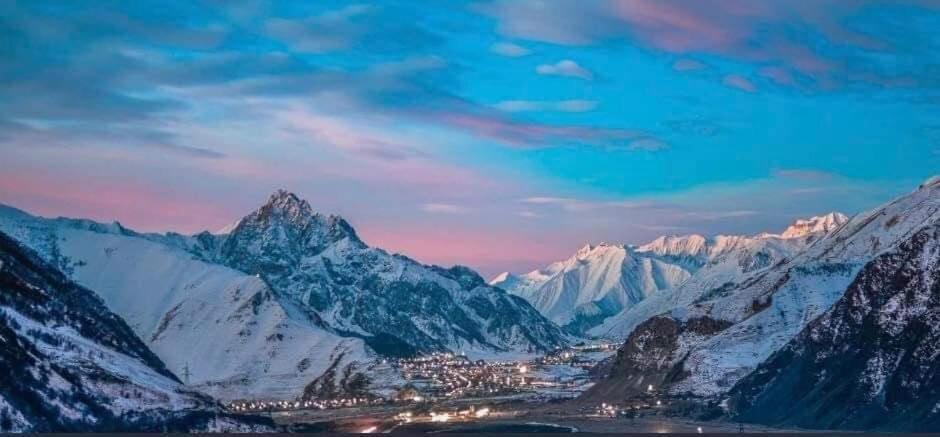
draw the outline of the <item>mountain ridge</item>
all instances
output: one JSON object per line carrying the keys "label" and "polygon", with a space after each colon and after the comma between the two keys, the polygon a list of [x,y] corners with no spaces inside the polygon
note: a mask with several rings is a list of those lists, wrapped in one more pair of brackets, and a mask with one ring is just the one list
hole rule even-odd
{"label": "mountain ridge", "polygon": [[564,326],[576,325],[575,333],[587,332],[595,335],[605,335],[607,331],[616,331],[612,325],[619,313],[627,312],[649,298],[675,288],[692,279],[709,264],[719,263],[727,257],[739,257],[730,264],[739,264],[735,271],[721,274],[722,282],[730,280],[735,276],[766,267],[791,255],[810,244],[818,237],[834,230],[847,221],[847,217],[839,212],[805,219],[797,219],[781,234],[762,233],[754,235],[717,235],[709,238],[698,234],[660,236],[647,243],[638,245],[601,243],[597,245],[584,245],[569,259],[550,264],[545,268],[520,275],[504,272],[493,278],[489,284],[501,287],[526,299],[550,319]]}
{"label": "mountain ridge", "polygon": [[236,418],[222,413],[221,407],[208,397],[184,388],[179,380],[118,315],[110,311],[95,293],[71,282],[60,272],[0,231],[0,344],[0,361],[4,370],[0,376],[0,432],[95,431],[148,431],[171,430],[192,432],[200,430],[259,431],[273,429],[270,422],[248,418]]}
{"label": "mountain ridge", "polygon": [[[676,305],[663,305],[650,312],[649,317],[637,323],[627,331],[629,335],[620,355],[620,366],[614,365],[608,385],[620,385],[619,397],[636,394],[646,388],[630,378],[631,369],[643,369],[648,379],[658,380],[660,390],[673,394],[709,399],[725,393],[799,333],[805,326],[825,313],[844,293],[858,273],[875,257],[895,247],[923,227],[940,221],[940,184],[930,184],[872,210],[858,214],[837,228],[814,241],[802,251],[783,261],[745,276],[739,280],[714,289],[687,290],[690,294]],[[702,331],[689,323],[693,321],[706,321],[717,329]],[[613,394],[589,389],[585,398],[602,398]],[[644,345],[654,340],[660,343],[667,340],[665,347],[649,348]]]}
{"label": "mountain ridge", "polygon": [[[545,351],[569,341],[563,333],[523,300],[488,286],[475,272],[463,267],[444,268],[419,264],[409,258],[366,246],[343,218],[314,213],[306,202],[285,191],[277,191],[259,208],[239,221],[227,235],[202,232],[195,235],[138,233],[118,225],[105,225],[88,220],[35,217],[10,207],[0,208],[0,230],[7,230],[82,283],[96,289],[177,372],[189,365],[196,387],[225,401],[246,397],[295,398],[326,369],[335,368],[350,374],[370,373],[379,354],[406,354],[447,350],[489,355],[511,351]],[[181,344],[199,345],[186,349]]]}

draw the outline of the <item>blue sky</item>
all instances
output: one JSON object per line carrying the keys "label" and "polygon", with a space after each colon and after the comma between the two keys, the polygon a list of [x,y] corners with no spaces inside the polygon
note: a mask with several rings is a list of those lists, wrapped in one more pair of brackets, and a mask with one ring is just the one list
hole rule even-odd
{"label": "blue sky", "polygon": [[910,190],[940,168],[940,1],[931,0],[782,2],[765,0],[681,1],[674,0],[410,2],[252,2],[13,1],[0,5],[0,149],[0,200],[36,213],[116,220],[137,229],[191,231],[219,228],[254,208],[274,189],[283,187],[308,198],[317,210],[345,215],[369,242],[432,263],[472,265],[488,275],[503,269],[523,271],[566,256],[589,241],[641,242],[660,234],[774,231],[798,217],[838,210],[852,215]]}

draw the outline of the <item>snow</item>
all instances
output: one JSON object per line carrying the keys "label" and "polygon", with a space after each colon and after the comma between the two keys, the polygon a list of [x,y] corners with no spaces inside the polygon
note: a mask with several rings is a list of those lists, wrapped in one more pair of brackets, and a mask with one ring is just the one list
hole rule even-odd
{"label": "snow", "polygon": [[623,339],[638,324],[655,315],[666,312],[675,307],[689,305],[710,291],[742,280],[753,272],[765,269],[803,250],[820,236],[833,231],[849,220],[841,213],[831,213],[806,219],[797,220],[781,234],[765,233],[751,236],[741,235],[722,235],[706,237],[697,234],[662,236],[640,246],[601,244],[584,246],[570,259],[549,265],[544,269],[517,276],[505,271],[489,282],[524,298],[554,322],[564,325],[579,316],[602,315],[603,322],[587,331],[589,335]]}
{"label": "snow", "polygon": [[661,260],[639,254],[629,247],[603,243],[595,246],[588,245],[582,248],[572,257],[562,262],[552,264],[543,270],[536,270],[520,277],[505,276],[504,280],[491,282],[525,299],[552,321],[564,325],[574,320],[578,315],[615,314],[623,309],[634,305],[653,294],[683,281],[690,276],[690,272],[684,268]]}
{"label": "snow", "polygon": [[[154,409],[180,410],[200,406],[201,402],[182,391],[180,384],[160,374],[143,362],[81,336],[70,327],[61,325],[50,327],[29,318],[9,307],[0,307],[0,312],[16,322],[18,334],[28,338],[37,338],[32,332],[51,334],[62,341],[58,344],[50,344],[38,339],[33,343],[46,359],[67,368],[85,369],[79,374],[85,377],[82,385],[95,388],[94,392],[106,395],[107,406],[116,414]],[[48,389],[65,393],[72,391],[72,384],[47,367]],[[49,404],[56,406],[61,414],[72,419],[81,419],[86,414],[54,399],[48,399]],[[108,374],[112,378],[87,378],[88,374],[94,374],[90,369]],[[141,393],[140,397],[121,396],[121,392],[134,391]]]}
{"label": "snow", "polygon": [[[222,400],[256,397],[268,399],[291,399],[299,395],[307,384],[318,377],[331,363],[329,356],[344,351],[343,366],[359,361],[372,360],[372,355],[361,340],[337,336],[319,326],[301,311],[274,298],[270,289],[258,278],[229,268],[200,261],[187,251],[142,238],[120,234],[96,232],[70,226],[61,221],[32,219],[27,227],[22,224],[29,216],[18,215],[18,223],[11,223],[7,215],[0,215],[0,231],[29,229],[19,235],[31,235],[30,246],[49,247],[34,243],[53,241],[58,251],[80,265],[74,265],[73,279],[102,297],[110,309],[123,317],[134,330],[180,379],[188,366],[193,386]],[[267,296],[256,308],[250,300],[257,296]],[[305,369],[299,372],[298,364],[306,359]]]}
{"label": "snow", "polygon": [[[714,318],[735,322],[731,327],[701,342],[692,349],[685,362],[685,368],[692,375],[672,388],[674,392],[688,392],[705,396],[723,392],[801,331],[807,324],[827,311],[844,292],[863,265],[878,255],[891,249],[925,225],[940,220],[940,184],[911,193],[872,211],[858,215],[818,239],[786,262],[742,280],[726,295],[685,305],[692,311]],[[754,313],[753,302],[768,302],[770,306]]]}
{"label": "snow", "polygon": [[[435,284],[447,291],[451,304],[463,311],[482,340],[466,340],[466,326],[457,326],[444,314],[404,314],[423,334],[449,349],[484,354],[504,354],[553,346],[566,340],[559,330],[530,307],[489,286],[466,286],[447,273],[363,244],[341,217],[314,214],[308,203],[289,193],[277,192],[259,210],[240,220],[229,235],[140,234],[119,225],[102,225],[86,220],[37,218],[11,208],[0,208],[0,228],[32,247],[82,285],[98,293],[112,310],[121,316],[173,372],[195,388],[227,401],[246,398],[293,399],[337,360],[340,368],[368,369],[376,356],[356,335],[369,336],[375,333],[359,325],[363,311],[373,321],[401,315],[394,302],[366,308],[356,305],[361,293],[375,292],[351,286],[343,278],[376,278],[386,283]],[[327,285],[332,299],[326,309],[316,312],[311,305],[312,277],[338,281]],[[274,264],[294,273],[282,276],[262,268]],[[492,307],[479,314],[475,307],[484,298]],[[223,246],[234,251],[220,253]]]}
{"label": "snow", "polygon": [[833,212],[822,216],[815,216],[807,220],[797,220],[781,234],[781,238],[798,238],[806,236],[810,234],[819,233],[827,233],[836,229],[848,221],[848,217],[840,213]]}

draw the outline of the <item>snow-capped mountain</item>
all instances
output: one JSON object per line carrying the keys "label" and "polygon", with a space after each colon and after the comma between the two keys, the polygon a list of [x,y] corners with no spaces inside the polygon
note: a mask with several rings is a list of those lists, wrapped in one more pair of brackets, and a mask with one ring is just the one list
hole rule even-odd
{"label": "snow-capped mountain", "polygon": [[380,249],[369,247],[359,239],[352,227],[341,217],[315,214],[308,203],[285,191],[277,191],[261,208],[239,221],[231,233],[217,238],[213,243],[199,248],[202,256],[241,271],[260,276],[276,291],[298,305],[316,312],[328,326],[346,336],[363,338],[374,350],[387,354],[403,354],[444,350],[461,351],[547,351],[565,342],[565,338],[558,329],[523,300],[488,285],[473,271],[464,267],[444,268],[422,265],[404,256],[390,254]]}
{"label": "snow-capped mountain", "polygon": [[940,224],[935,223],[922,229],[895,248],[866,264],[840,299],[824,315],[810,323],[800,334],[735,386],[731,392],[729,405],[736,420],[818,429],[869,429],[917,431],[935,431],[940,429],[940,278]]}
{"label": "snow-capped mountain", "polygon": [[622,339],[634,325],[692,296],[691,290],[708,289],[722,285],[745,274],[765,268],[801,250],[820,236],[844,223],[847,219],[843,214],[831,213],[825,216],[797,221],[781,234],[763,234],[752,236],[717,236],[709,238],[698,235],[663,236],[640,246],[602,244],[595,246],[585,246],[569,259],[520,276],[503,273],[489,282],[526,299],[550,319],[574,331]]}
{"label": "snow-capped mountain", "polygon": [[190,386],[222,399],[257,398],[291,399],[311,392],[308,387],[329,391],[324,382],[343,383],[321,378],[328,369],[346,375],[368,374],[378,354],[405,354],[420,351],[445,350],[492,353],[550,349],[567,341],[560,330],[524,301],[487,285],[470,269],[430,267],[365,245],[344,219],[314,214],[308,203],[280,190],[255,212],[236,222],[228,235],[139,234],[120,225],[72,219],[42,219],[9,207],[0,207],[0,228],[34,249],[81,284],[98,291],[112,310],[120,314],[177,375],[188,369]]}
{"label": "snow-capped mountain", "polygon": [[639,324],[651,317],[677,307],[688,306],[701,299],[706,299],[708,294],[716,294],[733,287],[747,277],[784,261],[810,246],[818,239],[837,229],[849,220],[841,213],[831,213],[826,215],[805,220],[798,219],[781,234],[762,233],[754,236],[719,236],[709,239],[696,235],[679,237],[661,237],[648,244],[641,246],[639,250],[675,260],[696,269],[690,278],[674,287],[657,294],[609,318],[602,324],[588,332],[593,335],[622,340]]}
{"label": "snow-capped mountain", "polygon": [[[617,396],[624,396],[653,384],[671,392],[707,396],[723,393],[798,334],[805,326],[829,309],[842,295],[864,265],[880,254],[892,249],[922,228],[940,220],[940,181],[922,184],[917,190],[870,212],[857,215],[834,230],[818,238],[802,251],[765,269],[757,270],[723,286],[690,290],[680,286],[674,290],[696,297],[681,299],[679,305],[663,305],[657,315],[639,323],[631,330],[606,387],[618,385]],[[631,377],[643,373],[644,381]]]}
{"label": "snow-capped mountain", "polygon": [[826,233],[837,228],[847,221],[848,217],[839,213],[830,213],[823,216],[818,216],[805,220],[797,220],[782,233],[781,237],[786,239],[803,237],[815,234]]}
{"label": "snow-capped mountain", "polygon": [[222,414],[218,406],[210,398],[185,389],[180,382],[119,316],[111,312],[94,293],[70,281],[56,269],[6,235],[0,234],[0,369],[0,432],[165,430],[188,431],[201,430],[260,431],[273,429],[262,421],[247,421]]}
{"label": "snow-capped mountain", "polygon": [[320,376],[324,370],[335,364],[344,369],[371,361],[373,355],[360,339],[342,337],[329,330],[315,314],[277,297],[261,278],[220,265],[204,261],[179,246],[196,245],[202,240],[215,238],[207,234],[198,236],[138,234],[117,223],[106,225],[84,220],[38,218],[8,207],[0,207],[0,229],[9,233],[67,272],[79,283],[98,292],[112,310],[118,313],[166,364],[179,376],[189,372],[188,385],[226,401],[244,398],[293,398],[301,394],[305,386]]}
{"label": "snow-capped mountain", "polygon": [[504,274],[502,281],[491,281],[492,285],[506,289],[528,301],[551,320],[575,332],[580,332],[595,325],[607,317],[636,304],[652,294],[680,283],[690,276],[689,270],[679,265],[637,253],[632,247],[604,244],[585,246],[568,260],[553,264],[540,271],[535,271],[520,277],[514,277]]}

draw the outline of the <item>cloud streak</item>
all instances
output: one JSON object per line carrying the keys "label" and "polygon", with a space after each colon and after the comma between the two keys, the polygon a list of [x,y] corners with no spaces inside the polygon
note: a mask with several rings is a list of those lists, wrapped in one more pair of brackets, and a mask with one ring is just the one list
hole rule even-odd
{"label": "cloud streak", "polygon": [[[713,1],[692,2],[680,0],[603,0],[592,2],[557,0],[549,8],[537,0],[501,0],[488,5],[480,11],[498,19],[500,32],[510,36],[573,46],[594,45],[602,42],[629,39],[649,48],[679,55],[706,53],[769,68],[764,74],[780,86],[800,86],[826,90],[854,84],[873,86],[926,87],[936,88],[938,84],[931,77],[930,68],[924,65],[926,44],[917,51],[908,50],[919,43],[904,40],[911,37],[888,26],[860,31],[846,23],[883,12],[883,8],[919,8],[935,11],[940,10],[940,4],[932,0],[869,0],[851,1],[827,0],[797,4],[767,0],[732,0],[721,2],[720,7]],[[875,65],[886,56],[894,56],[904,60],[890,69],[879,69]],[[700,70],[699,61],[683,60],[673,64],[678,71]]]}
{"label": "cloud streak", "polygon": [[523,112],[540,111],[563,112],[587,112],[593,110],[597,107],[598,102],[590,100],[573,100],[551,101],[510,100],[495,103],[494,107],[500,110],[508,112]]}
{"label": "cloud streak", "polygon": [[541,64],[536,67],[536,72],[541,75],[547,75],[569,77],[585,80],[592,80],[594,76],[592,72],[581,66],[573,60],[565,59],[552,64]]}
{"label": "cloud streak", "polygon": [[494,53],[503,56],[516,58],[526,56],[532,53],[530,50],[517,44],[508,42],[498,42],[491,45],[490,50]]}

